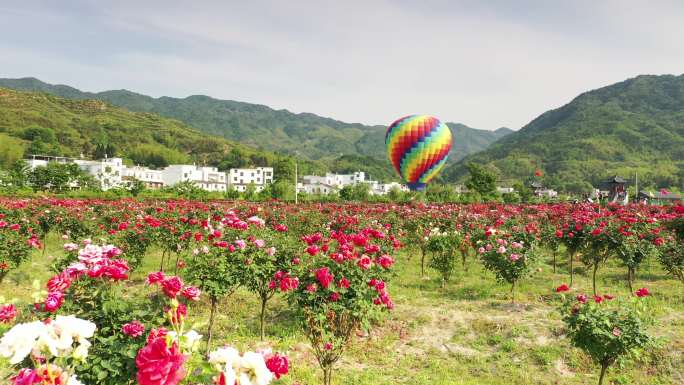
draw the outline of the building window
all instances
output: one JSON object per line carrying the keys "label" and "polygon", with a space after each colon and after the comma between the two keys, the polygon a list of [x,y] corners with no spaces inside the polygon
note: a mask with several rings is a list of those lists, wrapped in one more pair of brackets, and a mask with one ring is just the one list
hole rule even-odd
{"label": "building window", "polygon": [[256,179],[257,183],[260,183],[261,182],[260,178],[258,178]]}
{"label": "building window", "polygon": [[241,170],[240,175],[240,176],[244,176],[244,174]]}

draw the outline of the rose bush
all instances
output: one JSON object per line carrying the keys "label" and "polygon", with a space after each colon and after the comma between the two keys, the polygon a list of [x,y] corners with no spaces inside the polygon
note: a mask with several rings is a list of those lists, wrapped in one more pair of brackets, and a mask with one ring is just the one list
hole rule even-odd
{"label": "rose bush", "polygon": [[334,366],[350,342],[354,332],[360,328],[370,330],[371,320],[376,319],[383,310],[391,310],[394,306],[389,294],[386,282],[394,260],[389,254],[382,254],[383,248],[379,245],[386,237],[385,231],[368,227],[355,232],[348,228],[343,231],[332,230],[328,238],[319,233],[307,235],[302,238],[306,244],[305,249],[308,255],[298,267],[299,285],[288,293],[288,298],[296,313],[305,334],[312,346],[315,355],[324,375],[324,385],[330,385]]}
{"label": "rose bush", "polygon": [[647,302],[648,290],[642,289],[636,293],[637,297],[626,301],[615,300],[611,295],[594,295],[593,299],[581,293],[574,298],[570,296],[566,297],[565,290],[556,290],[565,297],[560,308],[570,341],[576,347],[588,354],[601,369],[598,384],[602,385],[608,368],[620,359],[625,359],[653,347],[656,341],[647,331],[653,322]]}

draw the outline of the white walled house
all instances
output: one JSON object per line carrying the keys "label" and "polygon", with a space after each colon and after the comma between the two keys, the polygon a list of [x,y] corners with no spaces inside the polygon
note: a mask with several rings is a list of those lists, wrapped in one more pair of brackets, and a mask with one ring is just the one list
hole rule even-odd
{"label": "white walled house", "polygon": [[189,181],[194,183],[197,187],[212,192],[224,192],[227,190],[226,177],[226,173],[218,171],[217,167],[204,167],[193,165],[169,165],[161,171],[163,184],[167,186],[171,186],[181,182]]}
{"label": "white walled house", "polygon": [[254,185],[256,191],[258,192],[263,190],[265,185],[273,183],[274,177],[274,172],[272,167],[258,167],[256,168],[250,168],[230,169],[228,176],[228,185],[237,191],[242,192],[246,191],[249,185]]}
{"label": "white walled house", "polygon": [[43,167],[47,166],[48,162],[55,162],[63,164],[74,163],[74,158],[61,157],[45,156],[34,155],[28,159],[24,159],[28,166],[32,170],[38,167]]}
{"label": "white walled house", "polygon": [[[107,190],[122,186],[122,179],[125,167],[121,158],[107,158],[99,160],[94,160],[76,159],[63,157],[41,156],[34,156],[25,160],[31,171],[37,167],[46,167],[49,162],[56,162],[62,164],[75,164],[86,173],[92,176],[99,183],[102,190]],[[72,187],[78,187],[76,182],[72,182]]]}
{"label": "white walled house", "polygon": [[145,187],[151,189],[158,189],[164,186],[162,175],[162,170],[155,170],[140,166],[134,166],[132,167],[124,167],[124,175],[123,177],[124,181],[138,180],[144,183]]}
{"label": "white walled house", "polygon": [[336,187],[328,184],[318,182],[308,183],[301,183],[301,182],[297,184],[297,191],[301,193],[305,193],[313,195],[327,195],[333,193],[337,193],[340,189]]}
{"label": "white walled house", "polygon": [[76,164],[84,171],[93,176],[100,184],[101,189],[105,191],[122,185],[124,170],[123,160],[120,158],[107,158],[99,160],[87,160],[77,159],[72,162]]}
{"label": "white walled house", "polygon": [[410,191],[406,185],[395,182],[391,182],[389,183],[377,183],[372,185],[371,194],[376,195],[384,195],[388,193],[395,188],[401,191]]}
{"label": "white walled house", "polygon": [[364,172],[359,171],[351,174],[342,174],[326,173],[325,176],[307,175],[302,177],[302,182],[297,184],[297,188],[299,192],[305,192],[311,194],[328,194],[333,192],[337,192],[342,188],[346,186],[362,183],[369,185],[369,192],[373,195],[383,195],[389,192],[392,188],[396,187],[403,191],[408,191],[407,187],[399,183],[395,182],[384,184],[377,181],[370,180],[366,180],[366,176]]}
{"label": "white walled house", "polygon": [[366,183],[364,172],[355,172],[352,174],[340,174],[328,173],[324,176],[306,175],[302,177],[303,185],[308,185],[323,184],[340,188],[349,185],[360,183]]}

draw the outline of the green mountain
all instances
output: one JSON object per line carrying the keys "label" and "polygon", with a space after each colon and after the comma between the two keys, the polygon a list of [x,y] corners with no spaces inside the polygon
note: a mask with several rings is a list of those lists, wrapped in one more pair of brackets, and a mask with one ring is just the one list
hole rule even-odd
{"label": "green mountain", "polygon": [[[193,129],[181,122],[150,113],[131,112],[125,109],[112,106],[100,100],[71,100],[43,93],[24,92],[0,88],[0,166],[6,166],[29,154],[36,154],[75,157],[83,155],[87,158],[101,157],[105,155],[122,157],[131,163],[160,167],[173,163],[195,162],[227,168],[254,165],[294,166],[292,158],[259,150]],[[304,171],[323,172],[330,168],[316,162],[306,161],[300,165]]]}
{"label": "green mountain", "polygon": [[500,183],[509,184],[519,181],[526,182],[532,180],[536,169],[543,170],[541,181],[548,186],[565,191],[587,191],[592,186],[598,186],[610,176],[619,175],[631,180],[637,172],[641,186],[681,188],[684,181],[684,76],[656,76],[644,75],[602,88],[581,94],[566,105],[542,114],[520,130],[499,140],[480,153],[469,156],[447,168],[444,173],[444,179],[454,181],[462,181],[466,176],[465,163],[470,162],[485,164],[498,174]]}
{"label": "green mountain", "polygon": [[[326,160],[337,159],[341,156],[366,157],[376,158],[382,162],[387,170],[391,169],[384,152],[384,137],[386,126],[371,126],[355,123],[346,123],[308,113],[295,114],[285,110],[275,110],[266,106],[227,100],[221,100],[199,95],[182,98],[161,97],[156,98],[124,90],[107,91],[96,93],[84,92],[65,85],[52,85],[33,78],[16,79],[0,79],[0,86],[19,90],[44,92],[70,99],[97,99],[132,111],[154,113],[183,122],[199,130],[245,144],[271,151],[290,154],[296,153],[301,157]],[[485,149],[491,143],[513,131],[507,128],[491,131],[474,129],[458,123],[448,123],[454,135],[454,145],[449,161],[456,161],[469,154]]]}

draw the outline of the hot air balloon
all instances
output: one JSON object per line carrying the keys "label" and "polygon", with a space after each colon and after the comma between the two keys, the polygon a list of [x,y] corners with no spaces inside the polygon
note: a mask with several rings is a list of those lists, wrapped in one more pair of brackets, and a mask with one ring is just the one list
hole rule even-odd
{"label": "hot air balloon", "polygon": [[428,182],[439,173],[445,164],[452,145],[452,135],[448,126],[435,117],[424,115],[410,115],[397,120],[388,127],[385,139],[388,156],[392,164],[411,190],[423,190]]}

